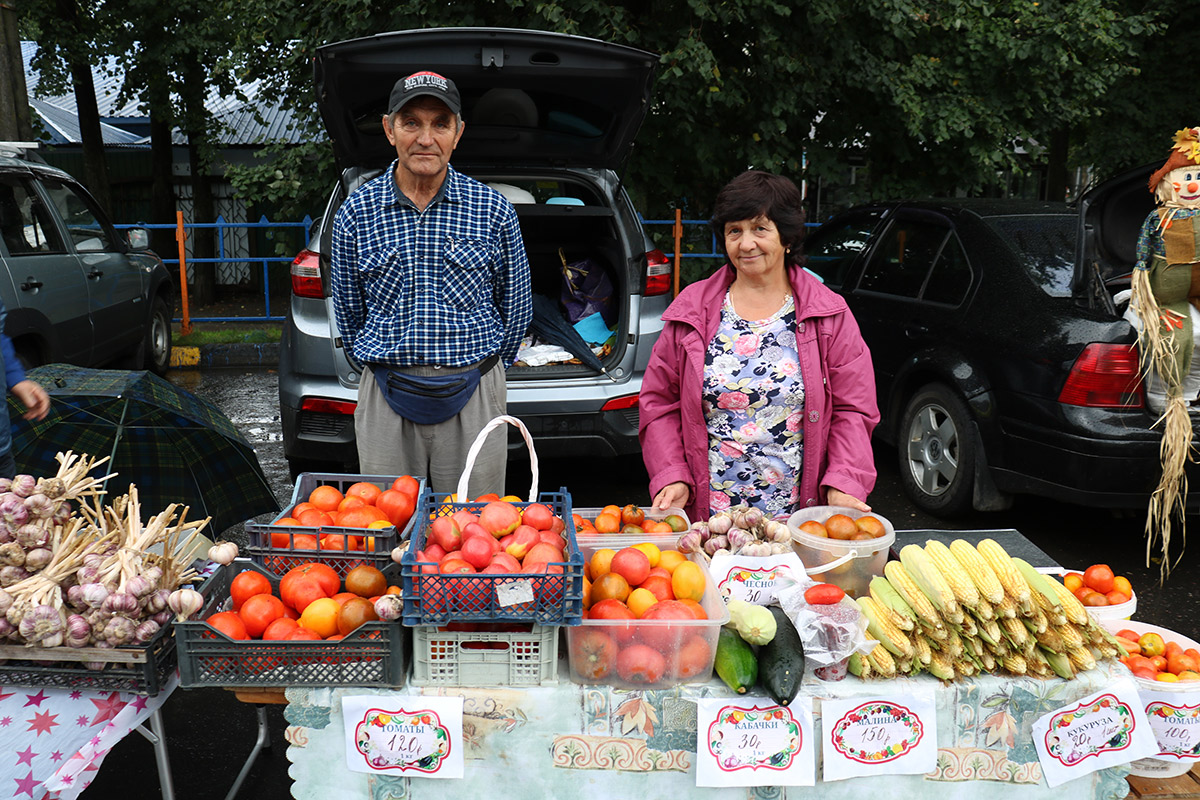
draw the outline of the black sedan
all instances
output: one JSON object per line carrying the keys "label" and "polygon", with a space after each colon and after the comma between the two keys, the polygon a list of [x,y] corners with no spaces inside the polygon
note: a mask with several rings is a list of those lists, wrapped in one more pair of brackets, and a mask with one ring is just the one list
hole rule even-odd
{"label": "black sedan", "polygon": [[[882,420],[877,435],[897,447],[902,481],[916,506],[938,516],[1006,508],[1017,494],[1042,495],[1073,503],[1113,508],[1144,507],[1160,476],[1159,437],[1140,382],[1136,336],[1112,296],[1133,265],[1138,228],[1153,205],[1140,169],[1071,205],[1009,200],[937,200],[887,203],[854,208],[835,217],[811,233],[805,245],[809,268],[847,299],[873,355]],[[1190,506],[1196,506],[1200,493],[1192,492]]]}

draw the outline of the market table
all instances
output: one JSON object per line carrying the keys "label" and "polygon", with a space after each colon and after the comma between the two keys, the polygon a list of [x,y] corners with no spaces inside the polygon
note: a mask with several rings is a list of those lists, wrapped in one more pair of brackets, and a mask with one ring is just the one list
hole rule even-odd
{"label": "market table", "polygon": [[[1035,800],[1039,798],[1124,798],[1128,793],[1127,766],[1105,769],[1050,789],[1044,780],[1030,733],[1032,722],[1048,712],[1130,678],[1124,667],[1110,661],[1069,681],[983,675],[945,685],[928,674],[891,681],[821,681],[807,674],[800,695],[813,698],[814,731],[819,741],[821,700],[932,690],[936,701],[938,766],[927,775],[894,775],[826,782],[819,775],[815,787],[705,788],[696,786],[697,700],[707,698],[747,699],[716,680],[661,690],[632,690],[571,684],[564,658],[556,685],[531,688],[288,688],[286,712],[289,768],[295,798],[403,797],[412,799],[494,793],[497,787],[510,787],[524,798],[588,796],[655,798],[702,797],[860,798],[874,791],[890,796]],[[347,768],[341,698],[364,695],[459,696],[463,698],[464,777],[451,782],[355,772]],[[1058,566],[1047,555],[1013,529],[981,531],[898,530],[896,548],[931,538],[996,539],[1012,554],[1040,567]]]}

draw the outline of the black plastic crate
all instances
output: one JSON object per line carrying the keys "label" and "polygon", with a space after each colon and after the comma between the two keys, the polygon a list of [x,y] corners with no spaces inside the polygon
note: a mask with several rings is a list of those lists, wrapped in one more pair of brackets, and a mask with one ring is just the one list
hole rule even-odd
{"label": "black plastic crate", "polygon": [[[346,489],[357,482],[370,482],[385,490],[389,488],[397,476],[324,473],[301,473],[297,478],[291,501],[271,524],[249,523],[245,525],[248,541],[244,554],[266,570],[280,575],[305,561],[318,560],[328,564],[343,578],[355,566],[369,564],[383,570],[391,561],[391,551],[410,536],[417,518],[416,510],[402,531],[392,526],[376,529],[336,526],[280,526],[273,523],[287,516],[298,503],[304,502],[314,489],[323,485],[332,485],[344,494]],[[294,549],[294,536],[309,535],[319,538],[323,534],[345,536],[342,549]],[[349,549],[350,537],[364,538],[365,549]],[[418,501],[425,488],[425,478],[417,477],[419,488]]]}
{"label": "black plastic crate", "polygon": [[[400,686],[405,682],[407,629],[398,622],[367,622],[338,641],[287,641],[233,640],[208,625],[202,619],[230,606],[230,589],[234,576],[245,570],[253,570],[266,576],[277,594],[280,577],[251,562],[239,560],[219,569],[204,587],[205,603],[200,620],[176,622],[181,687],[189,688],[217,686],[251,688],[350,686]],[[393,584],[397,576],[398,565],[392,564],[384,572]]]}
{"label": "black plastic crate", "polygon": [[[561,573],[539,574],[436,574],[437,563],[417,561],[417,552],[424,550],[429,522],[437,517],[450,515],[462,507],[478,513],[487,503],[443,503],[426,491],[419,499],[416,517],[422,523],[413,529],[410,546],[402,558],[402,590],[404,602],[403,623],[410,627],[443,625],[450,622],[488,622],[493,621],[534,622],[544,625],[577,625],[582,621],[583,561],[576,539],[569,493],[563,488],[557,493],[541,493],[538,500],[563,520],[566,526],[563,535],[567,543],[564,562],[553,562],[549,566],[561,569]],[[519,582],[514,585],[532,590],[534,600],[502,605],[496,589],[510,582]],[[522,509],[531,503],[513,502],[514,506]]]}
{"label": "black plastic crate", "polygon": [[[28,648],[22,645],[0,645],[0,685],[122,692],[151,696],[160,694],[177,665],[177,651],[173,622],[161,628],[150,641],[142,645],[106,649],[57,647],[53,648]],[[92,669],[84,664],[104,664],[101,669]],[[46,657],[33,660],[34,655]]]}

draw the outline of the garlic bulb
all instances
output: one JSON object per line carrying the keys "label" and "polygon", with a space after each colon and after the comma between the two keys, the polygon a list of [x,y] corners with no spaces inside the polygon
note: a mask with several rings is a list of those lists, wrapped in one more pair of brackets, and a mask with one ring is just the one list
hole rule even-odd
{"label": "garlic bulb", "polygon": [[167,606],[176,615],[176,619],[183,621],[190,619],[200,612],[204,604],[204,597],[197,591],[190,588],[180,588],[169,594],[167,601]]}
{"label": "garlic bulb", "polygon": [[403,613],[403,601],[400,596],[393,594],[385,594],[375,601],[374,606],[375,613],[381,621],[392,621],[400,619]]}
{"label": "garlic bulb", "polygon": [[208,550],[208,556],[209,560],[222,565],[229,565],[238,555],[238,545],[233,542],[223,541],[215,544]]}

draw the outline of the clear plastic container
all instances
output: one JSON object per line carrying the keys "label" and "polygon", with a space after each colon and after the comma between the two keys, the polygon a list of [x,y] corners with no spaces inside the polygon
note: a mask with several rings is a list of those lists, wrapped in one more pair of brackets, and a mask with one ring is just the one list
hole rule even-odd
{"label": "clear plastic container", "polygon": [[[573,682],[584,684],[601,684],[634,689],[659,689],[689,682],[704,682],[711,678],[717,643],[721,627],[730,621],[729,613],[709,572],[704,568],[706,586],[701,605],[708,615],[707,619],[665,620],[584,619],[580,625],[566,628],[569,665]],[[676,549],[678,534],[578,534],[578,543],[586,564],[597,549],[610,548],[615,550],[645,542],[652,543],[662,550]]]}
{"label": "clear plastic container", "polygon": [[[793,513],[787,523],[792,535],[793,548],[813,580],[831,583],[841,587],[851,598],[866,595],[871,577],[882,575],[889,551],[895,540],[895,529],[890,521],[875,512],[868,513],[849,508],[833,506],[816,506]],[[801,530],[800,526],[806,521],[813,520],[822,523],[835,514],[843,514],[855,520],[865,516],[875,517],[883,524],[885,531],[882,537],[857,540],[838,540],[812,535]]]}

